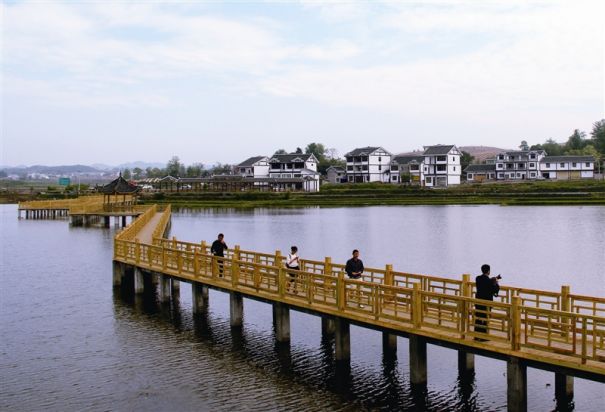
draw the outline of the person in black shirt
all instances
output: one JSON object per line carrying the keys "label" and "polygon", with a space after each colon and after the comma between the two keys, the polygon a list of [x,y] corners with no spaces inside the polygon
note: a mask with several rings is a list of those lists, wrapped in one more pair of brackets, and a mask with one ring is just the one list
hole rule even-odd
{"label": "person in black shirt", "polygon": [[220,232],[217,239],[212,244],[211,248],[211,252],[214,256],[218,256],[217,261],[218,270],[219,274],[219,277],[223,277],[223,259],[221,259],[224,255],[224,250],[228,249],[228,247],[224,240],[224,235]]}
{"label": "person in black shirt", "polygon": [[362,261],[359,257],[359,252],[356,248],[352,253],[353,257],[346,262],[345,271],[350,279],[359,279],[364,270],[364,266]]}
{"label": "person in black shirt", "polygon": [[[481,266],[482,274],[476,277],[476,299],[482,299],[492,301],[499,291],[499,287],[498,280],[500,276],[493,278],[489,277],[491,268],[487,263]],[[488,314],[490,307],[484,305],[476,304],[475,307],[475,324],[474,331],[488,334]],[[478,340],[486,340],[479,338],[474,338]]]}

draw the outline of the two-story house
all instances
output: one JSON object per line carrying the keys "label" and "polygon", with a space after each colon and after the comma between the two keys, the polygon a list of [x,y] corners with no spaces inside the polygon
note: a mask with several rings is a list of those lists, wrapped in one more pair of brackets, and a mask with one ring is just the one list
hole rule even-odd
{"label": "two-story house", "polygon": [[460,184],[461,170],[460,158],[461,154],[460,150],[454,145],[435,145],[433,146],[426,146],[423,154],[424,158],[423,173],[424,171],[424,185],[428,187],[446,187],[452,185],[456,185]]}
{"label": "two-story house", "polygon": [[249,178],[263,178],[269,176],[269,159],[265,156],[256,156],[248,159],[235,166],[234,174]]}
{"label": "two-story house", "polygon": [[540,168],[541,177],[545,179],[552,179],[565,180],[572,179],[593,178],[594,174],[595,158],[592,156],[546,156],[540,160],[539,168]]}
{"label": "two-story house", "polygon": [[345,154],[346,162],[346,166],[347,182],[352,183],[382,182],[386,183],[390,181],[390,166],[392,154],[381,147],[367,147],[355,149]]}
{"label": "two-story house", "polygon": [[[275,154],[268,160],[269,166],[269,177],[276,179],[299,179],[303,190],[308,191],[319,191],[320,183],[320,175],[317,171],[318,161],[316,157],[312,154],[306,154],[292,153],[290,154]],[[296,181],[292,183],[296,186]]]}
{"label": "two-story house", "polygon": [[516,180],[535,179],[540,178],[540,162],[546,155],[545,150],[532,150],[528,151],[509,151],[496,154],[496,179],[502,179]]}
{"label": "two-story house", "polygon": [[402,183],[421,184],[424,180],[424,155],[399,155],[393,157],[391,164],[391,183]]}

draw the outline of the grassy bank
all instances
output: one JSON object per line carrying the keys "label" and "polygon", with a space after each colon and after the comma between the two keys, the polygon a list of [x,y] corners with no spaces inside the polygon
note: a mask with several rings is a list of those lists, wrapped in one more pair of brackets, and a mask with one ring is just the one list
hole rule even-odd
{"label": "grassy bank", "polygon": [[509,205],[605,205],[605,181],[586,181],[556,182],[527,182],[516,184],[489,184],[465,185],[444,189],[428,189],[416,187],[406,187],[383,184],[324,185],[319,193],[295,193],[249,192],[227,193],[204,192],[200,193],[167,193],[145,194],[142,200],[145,203],[171,203],[177,207],[289,207],[322,206],[328,207],[378,205],[477,205],[486,204]]}

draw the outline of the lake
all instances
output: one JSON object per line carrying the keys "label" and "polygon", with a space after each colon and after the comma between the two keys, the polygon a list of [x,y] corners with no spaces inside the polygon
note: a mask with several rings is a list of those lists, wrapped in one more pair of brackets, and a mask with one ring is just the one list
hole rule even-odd
{"label": "lake", "polygon": [[[271,306],[245,298],[244,326],[240,332],[229,329],[229,295],[211,290],[209,312],[200,318],[191,316],[191,289],[182,283],[180,303],[166,306],[149,299],[123,297],[112,289],[112,239],[118,229],[70,227],[67,221],[17,220],[16,205],[1,205],[0,209],[1,239],[1,302],[2,354],[0,358],[0,410],[184,410],[403,410],[407,409],[499,411],[506,410],[506,365],[503,361],[477,356],[474,381],[462,383],[458,376],[456,351],[428,345],[428,393],[418,394],[410,388],[407,339],[398,337],[397,359],[383,359],[381,333],[351,326],[351,373],[343,377],[334,365],[331,340],[322,341],[320,319],[300,312],[291,312],[291,344],[289,349],[274,344]],[[380,267],[392,263],[395,270],[458,278],[464,273],[478,274],[481,264],[490,263],[493,274],[503,274],[502,284],[557,291],[566,283],[574,293],[605,297],[605,207],[396,206],[386,207],[226,210],[218,209],[184,209],[173,213],[171,234],[186,241],[213,241],[221,231],[230,247],[237,245],[249,250],[287,253],[291,245],[297,245],[302,258],[320,260],[329,255],[337,263],[345,262],[356,247],[367,267]],[[528,368],[528,410],[555,410],[553,373]],[[575,378],[575,408],[580,411],[605,410],[605,385]]]}

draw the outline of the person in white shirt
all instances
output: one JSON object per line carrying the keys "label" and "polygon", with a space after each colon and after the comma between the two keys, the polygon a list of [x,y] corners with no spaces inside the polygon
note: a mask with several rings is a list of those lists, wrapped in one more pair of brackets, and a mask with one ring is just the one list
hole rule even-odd
{"label": "person in white shirt", "polygon": [[[286,268],[296,270],[296,271],[300,270],[299,256],[297,255],[298,250],[297,246],[291,246],[291,253],[287,255],[286,262]],[[290,292],[290,289],[293,285],[293,291],[296,295],[297,291],[297,276],[295,272],[288,272],[289,277],[290,277],[287,288],[287,291]]]}

